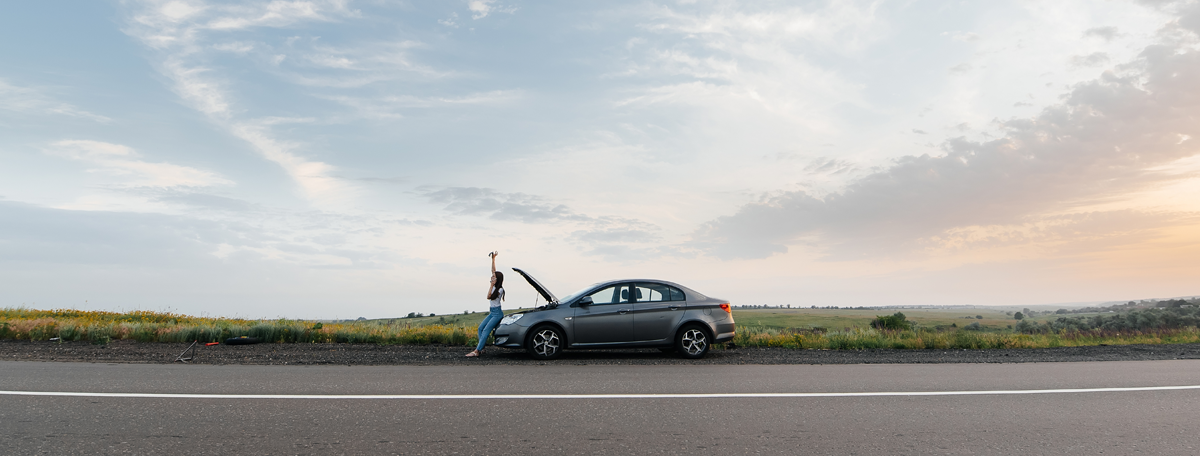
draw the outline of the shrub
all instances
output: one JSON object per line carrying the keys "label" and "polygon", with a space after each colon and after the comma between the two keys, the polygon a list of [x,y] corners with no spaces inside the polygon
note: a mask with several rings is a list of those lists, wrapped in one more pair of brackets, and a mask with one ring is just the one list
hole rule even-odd
{"label": "shrub", "polygon": [[1023,320],[1025,316],[1024,315],[1022,312],[1016,312],[1013,316],[1014,319],[1019,320]]}
{"label": "shrub", "polygon": [[979,322],[971,322],[973,323],[967,325],[962,328],[969,331],[981,331],[983,328],[980,324]]}
{"label": "shrub", "polygon": [[1021,333],[1031,334],[1040,332],[1041,330],[1040,325],[1036,321],[1030,320],[1021,320],[1015,325],[1014,330]]}
{"label": "shrub", "polygon": [[912,328],[912,324],[907,319],[903,313],[898,312],[890,316],[878,316],[869,324],[874,328],[888,330],[908,330]]}

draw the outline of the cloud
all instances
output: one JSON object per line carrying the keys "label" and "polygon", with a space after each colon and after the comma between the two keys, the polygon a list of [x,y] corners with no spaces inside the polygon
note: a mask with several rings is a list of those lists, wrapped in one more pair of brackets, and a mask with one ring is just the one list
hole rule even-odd
{"label": "cloud", "polygon": [[484,216],[496,220],[508,220],[529,223],[542,223],[558,221],[591,222],[596,219],[574,212],[565,205],[548,203],[542,197],[520,193],[505,193],[486,188],[466,187],[452,187],[436,189],[432,187],[419,187],[417,192],[434,203],[445,204],[445,209],[455,214],[464,215]]}
{"label": "cloud", "polygon": [[172,81],[174,91],[194,108],[203,113],[234,136],[246,141],[263,157],[279,165],[298,183],[307,197],[319,201],[342,199],[352,188],[328,175],[336,168],[329,164],[305,158],[296,153],[297,144],[276,138],[269,127],[276,123],[274,116],[262,120],[242,119],[234,109],[228,90],[220,79],[213,76],[214,70],[196,62],[204,49],[202,44],[208,34],[262,27],[282,27],[308,21],[333,21],[358,15],[357,11],[348,8],[346,0],[294,1],[274,0],[269,2],[214,5],[198,2],[140,2],[141,7],[131,18],[125,32],[163,54],[159,70]]}
{"label": "cloud", "polygon": [[402,110],[418,108],[442,108],[469,105],[496,105],[517,100],[523,96],[523,92],[518,90],[497,90],[486,92],[476,93],[453,97],[420,97],[404,95],[398,96],[366,97],[338,96],[325,96],[324,98],[352,108],[363,117],[374,119],[392,119],[403,118]]}
{"label": "cloud", "polygon": [[821,157],[811,161],[804,167],[804,171],[810,174],[817,175],[839,175],[853,172],[858,170],[858,166],[852,162],[836,158],[826,157]]}
{"label": "cloud", "polygon": [[112,122],[110,118],[89,112],[70,104],[54,100],[38,90],[26,87],[17,87],[0,78],[0,110],[8,111],[23,115],[58,115],[79,118],[104,123]]}
{"label": "cloud", "polygon": [[[817,7],[763,2],[755,2],[736,7],[723,3],[682,4],[646,7],[638,25],[649,34],[627,42],[625,67],[605,75],[609,78],[637,78],[647,82],[641,87],[627,91],[630,95],[615,102],[615,106],[638,109],[680,106],[685,116],[695,116],[729,130],[763,129],[766,124],[785,126],[790,131],[825,133],[835,130],[838,110],[868,107],[861,85],[849,81],[835,70],[809,58],[812,53],[854,54],[887,34],[887,25],[876,16],[876,5],[834,1]],[[730,125],[731,120],[744,125]]]}
{"label": "cloud", "polygon": [[163,193],[153,198],[154,201],[163,203],[186,206],[211,210],[231,212],[249,212],[259,209],[259,206],[243,200],[221,196],[202,193],[173,191]]}
{"label": "cloud", "polygon": [[472,13],[472,18],[476,20],[484,18],[493,13],[506,13],[510,14],[515,12],[517,8],[513,6],[507,6],[495,5],[496,0],[468,0],[468,8]]}
{"label": "cloud", "polygon": [[1090,67],[1102,65],[1108,63],[1110,59],[1109,55],[1104,52],[1097,52],[1086,55],[1074,56],[1071,57],[1069,62],[1071,66],[1078,67]]}
{"label": "cloud", "polygon": [[1084,37],[1093,37],[1100,38],[1106,41],[1110,41],[1119,36],[1119,31],[1117,27],[1113,26],[1104,26],[1100,27],[1096,27],[1085,30]]}
{"label": "cloud", "polygon": [[[562,204],[556,204],[538,196],[521,193],[506,193],[487,188],[465,187],[438,188],[426,186],[417,189],[417,193],[434,203],[443,204],[446,210],[456,215],[485,217],[491,220],[543,225],[554,225],[554,232],[567,232],[566,240],[580,248],[585,255],[601,256],[607,260],[626,263],[667,256],[685,256],[691,254],[678,246],[664,244],[660,226],[639,220],[622,217],[604,216],[592,216],[580,213]],[[640,256],[630,257],[630,252],[639,252]]]}
{"label": "cloud", "polygon": [[412,180],[405,177],[390,177],[386,178],[376,177],[339,177],[341,178],[364,182],[397,185],[406,184]]}
{"label": "cloud", "polygon": [[246,54],[256,49],[252,43],[236,42],[236,41],[232,42],[217,44],[212,46],[213,49],[221,51],[230,52],[237,54]]}
{"label": "cloud", "polygon": [[[20,265],[49,264],[65,267],[69,265],[115,265],[132,269],[181,268],[211,273],[239,263],[252,265],[251,270],[288,266],[310,269],[380,269],[415,261],[361,240],[385,221],[325,213],[265,212],[269,216],[250,223],[240,220],[203,219],[192,216],[95,210],[65,210],[12,202],[0,201],[0,217],[7,221],[0,225],[0,264],[7,262]],[[208,195],[164,192],[162,197],[209,209],[238,205],[239,201]],[[390,221],[403,225],[422,225],[408,220]],[[287,226],[288,230],[272,229],[274,225]]]}
{"label": "cloud", "polygon": [[0,216],[7,222],[0,225],[0,262],[74,264],[128,265],[141,268],[153,268],[167,266],[187,266],[217,260],[211,254],[219,245],[246,246],[260,245],[263,239],[251,232],[221,223],[160,214],[96,211],[80,211],[53,209],[18,203],[0,201]]}
{"label": "cloud", "polygon": [[974,69],[973,65],[969,63],[961,63],[948,68],[948,72],[952,74],[957,74],[966,73]]}
{"label": "cloud", "polygon": [[214,173],[190,167],[166,163],[154,163],[141,160],[134,150],[126,146],[91,140],[62,140],[50,144],[44,151],[45,153],[88,163],[95,166],[87,171],[94,173],[104,174],[121,179],[122,187],[140,186],[163,187],[233,185],[232,182]]}
{"label": "cloud", "polygon": [[358,11],[350,9],[348,0],[320,0],[298,1],[273,0],[268,2],[249,2],[210,8],[216,12],[203,26],[208,29],[221,30],[237,30],[258,27],[285,27],[296,23],[313,21],[332,22],[344,17],[353,17],[359,15]]}
{"label": "cloud", "polygon": [[1191,95],[1200,83],[1200,50],[1156,44],[1145,49],[1137,60],[1119,66],[1122,72],[1106,72],[1098,79],[1075,86],[1059,103],[1045,108],[1038,116],[1002,121],[1004,137],[983,142],[954,137],[943,144],[943,156],[909,156],[898,159],[890,168],[861,177],[839,192],[819,198],[803,191],[787,191],[770,196],[763,202],[747,204],[732,215],[717,218],[697,229],[693,240],[712,254],[727,258],[759,258],[787,251],[787,245],[820,246],[871,255],[917,248],[918,241],[968,227],[1020,224],[1117,200],[1130,192],[1179,178],[1155,168],[1198,154],[1197,145],[1179,138],[1200,134],[1200,126],[1191,120],[1200,115],[1200,100]]}

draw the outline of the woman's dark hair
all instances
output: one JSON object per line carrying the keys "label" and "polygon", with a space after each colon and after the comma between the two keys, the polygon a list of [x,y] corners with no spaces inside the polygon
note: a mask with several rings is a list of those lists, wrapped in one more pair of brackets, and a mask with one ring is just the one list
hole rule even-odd
{"label": "woman's dark hair", "polygon": [[494,286],[493,291],[488,297],[489,300],[493,300],[498,298],[503,287],[504,274],[497,270],[494,274],[496,279]]}

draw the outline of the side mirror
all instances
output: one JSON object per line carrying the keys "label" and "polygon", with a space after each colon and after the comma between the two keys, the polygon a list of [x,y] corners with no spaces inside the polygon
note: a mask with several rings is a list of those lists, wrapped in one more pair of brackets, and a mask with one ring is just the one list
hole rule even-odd
{"label": "side mirror", "polygon": [[578,300],[576,304],[582,305],[584,306],[593,304],[593,299],[589,296],[585,296]]}

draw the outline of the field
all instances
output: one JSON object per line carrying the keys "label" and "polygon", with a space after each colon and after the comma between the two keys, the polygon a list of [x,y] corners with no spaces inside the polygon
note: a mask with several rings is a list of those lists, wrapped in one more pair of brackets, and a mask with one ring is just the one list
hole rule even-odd
{"label": "field", "polygon": [[[802,329],[821,328],[829,330],[839,330],[849,328],[866,328],[875,316],[892,314],[898,311],[904,313],[910,321],[915,321],[924,326],[947,325],[956,324],[960,326],[978,321],[981,325],[1003,328],[1016,322],[1002,311],[987,309],[901,309],[875,310],[837,309],[735,309],[734,316],[739,325],[775,328],[795,328]],[[985,317],[976,320],[977,315]]]}
{"label": "field", "polygon": [[[1200,311],[1195,306],[1176,309],[1151,309],[1128,313],[1128,319],[1115,314],[1076,314],[1071,317],[1094,318],[1092,326],[1056,327],[1047,323],[1061,316],[1055,315],[1038,316],[1019,322],[1000,309],[902,309],[912,329],[886,330],[871,327],[872,319],[892,314],[897,309],[734,309],[734,317],[738,323],[736,345],[759,346],[805,349],[922,348],[1038,348],[1086,345],[1200,343],[1200,330],[1196,329]],[[486,314],[478,313],[354,321],[256,320],[199,317],[142,311],[125,313],[92,311],[13,309],[0,309],[0,339],[47,340],[84,340],[102,344],[114,340],[135,340],[145,342],[214,342],[244,335],[275,343],[300,343],[323,342],[346,343],[472,345],[477,343],[477,326]]]}

